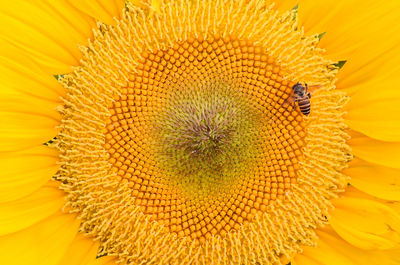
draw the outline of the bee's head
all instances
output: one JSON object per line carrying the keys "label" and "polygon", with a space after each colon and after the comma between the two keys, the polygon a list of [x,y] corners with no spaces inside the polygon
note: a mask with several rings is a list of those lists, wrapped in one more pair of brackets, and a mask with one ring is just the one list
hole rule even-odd
{"label": "bee's head", "polygon": [[303,95],[305,90],[305,88],[302,84],[298,82],[299,83],[297,83],[292,87],[294,94],[299,95]]}

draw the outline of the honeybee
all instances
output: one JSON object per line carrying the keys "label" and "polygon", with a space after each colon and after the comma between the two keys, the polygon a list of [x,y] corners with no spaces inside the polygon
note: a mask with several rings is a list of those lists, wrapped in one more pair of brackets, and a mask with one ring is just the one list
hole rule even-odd
{"label": "honeybee", "polygon": [[311,106],[310,102],[311,94],[312,93],[308,92],[308,87],[307,83],[304,83],[304,87],[301,83],[297,82],[292,88],[293,92],[292,98],[293,106],[293,108],[296,102],[297,102],[300,109],[303,115],[307,116],[310,114]]}

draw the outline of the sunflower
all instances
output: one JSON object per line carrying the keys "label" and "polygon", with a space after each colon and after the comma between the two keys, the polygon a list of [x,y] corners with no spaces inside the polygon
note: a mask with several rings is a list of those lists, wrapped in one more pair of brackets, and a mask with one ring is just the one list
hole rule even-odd
{"label": "sunflower", "polygon": [[400,264],[400,95],[398,91],[400,38],[400,5],[398,1],[303,1],[221,0],[131,1],[112,0],[82,1],[69,0],[39,1],[18,0],[1,4],[1,101],[0,256],[4,264],[93,264],[341,264]]}

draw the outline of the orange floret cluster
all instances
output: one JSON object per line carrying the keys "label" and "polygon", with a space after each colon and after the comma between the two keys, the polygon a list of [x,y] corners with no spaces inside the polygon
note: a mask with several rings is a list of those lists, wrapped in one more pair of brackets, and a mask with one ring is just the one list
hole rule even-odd
{"label": "orange floret cluster", "polygon": [[[127,183],[132,189],[132,196],[136,198],[135,203],[150,217],[180,236],[189,236],[202,242],[212,235],[218,234],[223,236],[232,229],[238,230],[241,225],[246,225],[258,211],[266,211],[269,204],[278,198],[284,200],[286,194],[291,192],[291,184],[296,182],[296,174],[301,158],[305,127],[302,114],[287,98],[291,96],[293,83],[285,80],[273,58],[263,53],[261,48],[254,45],[249,41],[228,37],[213,36],[206,39],[201,37],[177,43],[172,48],[151,53],[144,52],[136,73],[132,73],[127,85],[109,108],[111,116],[107,122],[105,148],[109,154],[109,161],[121,182]],[[154,113],[162,112],[174,95],[174,88],[188,86],[197,80],[210,80],[218,83],[217,75],[226,77],[244,100],[252,105],[252,109],[259,114],[260,120],[256,132],[259,137],[254,147],[256,156],[248,170],[234,181],[233,189],[228,192],[223,192],[211,203],[206,199],[200,201],[185,195],[180,188],[173,183],[154,155],[152,132],[155,118]]]}

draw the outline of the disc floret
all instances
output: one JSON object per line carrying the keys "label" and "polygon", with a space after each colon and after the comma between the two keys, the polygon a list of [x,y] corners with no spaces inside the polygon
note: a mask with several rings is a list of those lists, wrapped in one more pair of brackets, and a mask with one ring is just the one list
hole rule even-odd
{"label": "disc floret", "polygon": [[[306,245],[315,244],[315,228],[323,225],[329,217],[330,200],[343,190],[344,178],[340,171],[347,164],[349,151],[345,139],[342,107],[347,102],[344,94],[333,89],[337,68],[332,68],[332,62],[323,58],[316,35],[307,37],[298,25],[293,10],[281,15],[266,1],[176,0],[163,2],[159,12],[150,13],[128,2],[121,18],[114,26],[101,25],[94,33],[94,39],[83,51],[81,65],[60,79],[67,92],[62,110],[63,117],[56,143],[60,153],[60,170],[56,178],[62,182],[62,188],[68,193],[67,208],[78,214],[81,221],[80,231],[96,238],[100,244],[101,255],[117,256],[122,264],[285,264]],[[313,95],[311,116],[304,117],[296,107],[284,104],[293,91],[292,86],[299,81],[321,86]]]}
{"label": "disc floret", "polygon": [[257,131],[261,129],[260,122],[261,118],[255,109],[241,98],[238,91],[222,81],[213,80],[209,83],[193,85],[189,88],[185,87],[177,89],[170,97],[162,115],[156,115],[154,127],[154,148],[159,161],[177,183],[185,183],[190,192],[200,193],[221,192],[223,185],[229,183],[231,179],[238,178],[244,169],[249,170],[250,158],[256,158],[256,152]]}

